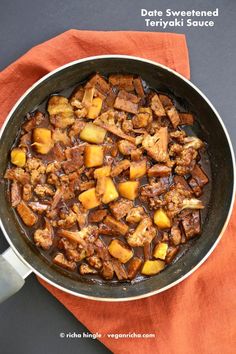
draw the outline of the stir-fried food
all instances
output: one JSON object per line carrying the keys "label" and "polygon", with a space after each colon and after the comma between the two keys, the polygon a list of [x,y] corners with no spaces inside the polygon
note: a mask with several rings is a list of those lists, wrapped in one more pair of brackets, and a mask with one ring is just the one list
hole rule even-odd
{"label": "stir-fried food", "polygon": [[116,278],[120,281],[129,281],[135,279],[138,275],[151,276],[160,272],[173,261],[183,245],[194,237],[201,234],[201,211],[204,207],[201,197],[208,178],[201,163],[201,153],[205,146],[204,142],[196,136],[188,136],[183,128],[194,124],[194,116],[188,112],[180,112],[171,97],[150,89],[139,76],[128,74],[113,74],[106,78],[96,73],[86,82],[77,87],[68,98],[58,94],[49,97],[45,111],[35,111],[29,114],[22,126],[19,138],[10,152],[10,161],[4,177],[9,181],[9,194],[12,206],[25,226],[26,232],[37,247],[50,258],[55,265],[72,272],[78,272],[83,276],[99,276],[108,281]]}

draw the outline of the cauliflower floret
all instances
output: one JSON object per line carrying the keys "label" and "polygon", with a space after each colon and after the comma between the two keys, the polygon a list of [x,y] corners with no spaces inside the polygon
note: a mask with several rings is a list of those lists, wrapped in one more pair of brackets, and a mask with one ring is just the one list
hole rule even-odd
{"label": "cauliflower floret", "polygon": [[203,147],[204,145],[203,141],[196,137],[192,136],[188,136],[183,139],[184,143],[184,147],[185,149],[192,148],[196,150],[197,150]]}
{"label": "cauliflower floret", "polygon": [[96,271],[98,270],[94,269],[87,264],[86,263],[82,263],[79,268],[79,271],[81,275],[91,274],[95,274],[98,272]]}
{"label": "cauliflower floret", "polygon": [[196,162],[196,160],[198,153],[194,148],[190,147],[186,149],[184,149],[180,152],[179,156],[177,156],[175,161],[176,163],[176,165],[175,172],[180,175],[184,175],[190,173]]}
{"label": "cauliflower floret", "polygon": [[69,228],[75,224],[77,220],[77,218],[76,214],[72,211],[70,211],[69,214],[65,215],[60,215],[61,218],[57,223],[58,226],[64,228]]}
{"label": "cauliflower floret", "polygon": [[170,191],[165,194],[164,199],[166,203],[166,207],[168,216],[172,218],[173,217],[178,214],[181,210],[186,209],[203,209],[204,207],[202,201],[195,198],[191,198],[192,194],[192,192],[187,190],[183,188],[179,182],[171,187]]}
{"label": "cauliflower floret", "polygon": [[151,219],[147,217],[140,221],[140,222],[137,227],[133,233],[128,235],[127,240],[128,244],[132,247],[137,247],[144,246],[145,243],[151,243],[156,234],[156,230],[155,229],[152,225],[152,221]]}
{"label": "cauliflower floret", "polygon": [[184,130],[177,130],[175,131],[170,133],[170,137],[175,139],[178,143],[183,144],[184,144],[184,140],[186,136],[186,134]]}
{"label": "cauliflower floret", "polygon": [[52,132],[52,138],[55,143],[60,142],[61,142],[66,146],[67,146],[71,145],[71,141],[69,137],[68,136],[66,131],[62,131],[61,129],[57,128]]}
{"label": "cauliflower floret", "polygon": [[168,146],[168,134],[167,127],[161,127],[157,132],[157,133],[152,136],[150,135],[146,135],[142,141],[142,145],[147,152],[149,156],[150,156],[155,160],[159,162],[166,162],[169,158],[167,146]]}
{"label": "cauliflower floret", "polygon": [[40,247],[45,250],[49,249],[52,245],[53,241],[53,229],[48,219],[46,217],[45,219],[45,228],[43,229],[37,229],[34,234],[34,241],[36,245],[36,246]]}
{"label": "cauliflower floret", "polygon": [[37,184],[37,185],[34,189],[34,193],[41,197],[49,196],[53,196],[55,194],[52,188],[46,184]]}
{"label": "cauliflower floret", "polygon": [[143,207],[139,206],[141,207],[137,207],[130,209],[130,210],[126,218],[126,221],[132,223],[136,223],[140,222],[143,217],[144,217],[145,213]]}
{"label": "cauliflower floret", "polygon": [[54,263],[66,269],[71,270],[75,270],[76,266],[76,263],[73,261],[68,261],[65,256],[61,253],[59,253],[54,257],[53,262]]}

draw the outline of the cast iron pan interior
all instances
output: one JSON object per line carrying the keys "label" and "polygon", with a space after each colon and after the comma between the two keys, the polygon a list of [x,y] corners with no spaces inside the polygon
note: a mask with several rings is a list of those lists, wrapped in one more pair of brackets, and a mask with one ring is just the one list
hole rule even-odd
{"label": "cast iron pan interior", "polygon": [[[14,112],[3,132],[0,149],[1,160],[0,165],[0,175],[1,179],[0,188],[0,215],[4,227],[14,246],[27,262],[38,272],[51,282],[77,294],[83,296],[101,298],[118,299],[143,296],[151,292],[158,291],[183,277],[204,258],[217,240],[223,227],[229,211],[233,190],[233,161],[228,141],[223,129],[215,113],[201,95],[188,83],[164,68],[146,62],[133,59],[109,57],[111,58],[98,58],[76,63],[55,73],[37,86],[27,95]],[[94,72],[98,72],[104,75],[117,72],[138,74],[153,88],[171,95],[182,106],[196,115],[199,124],[195,124],[191,133],[195,133],[208,144],[208,155],[211,173],[211,183],[207,193],[208,205],[205,211],[202,236],[192,242],[192,247],[179,259],[158,275],[132,284],[128,283],[109,282],[93,280],[89,281],[81,279],[80,281],[74,279],[53,267],[44,260],[37,249],[27,242],[26,238],[22,237],[23,231],[16,219],[6,194],[7,182],[2,179],[8,162],[9,152],[26,113],[33,110],[51,94],[65,89],[85,80]]]}

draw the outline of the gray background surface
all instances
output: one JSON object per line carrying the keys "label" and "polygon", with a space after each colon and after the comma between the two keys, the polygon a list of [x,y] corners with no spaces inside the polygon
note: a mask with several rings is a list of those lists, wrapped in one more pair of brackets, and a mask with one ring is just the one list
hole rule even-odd
{"label": "gray background surface", "polygon": [[[95,0],[0,0],[0,71],[33,46],[71,28],[97,30],[128,30],[161,31],[157,28],[146,28],[143,19],[140,15],[140,8],[164,10],[168,8],[179,10],[193,9],[204,10],[219,8],[219,17],[215,19],[215,28],[188,28],[166,29],[166,31],[186,34],[190,54],[191,72],[191,80],[207,95],[221,115],[235,147],[236,143],[235,105],[236,67],[235,63],[236,51],[236,0],[206,0],[202,1],[184,0]],[[110,353],[99,341],[89,339],[79,339],[62,340],[59,336],[60,332],[75,332],[80,333],[88,331],[55,299],[38,283],[32,274],[27,280],[25,286],[20,292],[0,306],[0,350],[2,354],[9,354],[16,353],[20,354],[63,353],[71,354],[78,353]],[[0,253],[7,248],[7,243],[0,233]]]}

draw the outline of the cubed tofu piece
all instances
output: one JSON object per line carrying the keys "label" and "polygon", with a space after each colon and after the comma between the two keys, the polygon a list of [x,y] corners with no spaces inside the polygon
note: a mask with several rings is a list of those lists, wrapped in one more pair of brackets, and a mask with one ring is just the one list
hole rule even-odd
{"label": "cubed tofu piece", "polygon": [[111,166],[102,166],[104,167],[97,168],[94,172],[94,178],[97,179],[102,177],[106,177],[110,176],[111,168]]}
{"label": "cubed tofu piece", "polygon": [[135,180],[135,179],[143,177],[146,173],[147,171],[146,160],[140,160],[142,161],[137,161],[131,162],[130,167],[130,178],[131,180]]}
{"label": "cubed tofu piece", "polygon": [[106,130],[92,123],[87,123],[84,127],[80,133],[80,139],[88,142],[98,144],[102,144],[104,140],[106,134]]}
{"label": "cubed tofu piece", "polygon": [[84,158],[85,164],[85,166],[89,168],[92,167],[101,166],[103,163],[104,154],[102,146],[94,145],[87,145],[85,148]]}
{"label": "cubed tofu piece", "polygon": [[118,259],[121,263],[125,263],[129,261],[132,257],[133,256],[133,252],[131,248],[123,242],[117,239],[113,239],[115,240],[112,240],[108,247],[109,252],[114,258]]}
{"label": "cubed tofu piece", "polygon": [[116,219],[109,215],[107,215],[103,222],[110,230],[112,235],[113,234],[126,235],[129,229],[128,225]]}
{"label": "cubed tofu piece", "polygon": [[167,215],[165,211],[161,208],[157,210],[156,210],[154,214],[154,222],[160,229],[164,229],[172,227],[171,226],[171,221],[169,217]]}
{"label": "cubed tofu piece", "polygon": [[155,94],[151,99],[151,108],[158,117],[164,116],[166,115],[165,110],[159,97],[158,94]]}
{"label": "cubed tofu piece", "polygon": [[138,272],[141,267],[142,263],[142,259],[137,257],[133,257],[130,262],[128,266],[128,279],[130,279],[131,280],[135,278]]}
{"label": "cubed tofu piece", "polygon": [[111,177],[105,177],[105,190],[102,198],[102,202],[105,204],[107,204],[116,199],[120,196],[119,195],[117,191],[116,187]]}
{"label": "cubed tofu piece", "polygon": [[165,266],[165,262],[160,260],[146,260],[142,268],[141,272],[143,275],[147,275],[149,276],[154,275],[158,273],[162,270],[163,270]]}
{"label": "cubed tofu piece", "polygon": [[13,148],[11,152],[11,160],[12,164],[13,164],[19,167],[24,167],[24,166],[26,162],[26,152],[23,150],[19,148]]}
{"label": "cubed tofu piece", "polygon": [[99,199],[97,197],[95,190],[95,188],[91,188],[87,190],[80,194],[78,198],[79,200],[82,204],[85,209],[91,209],[96,207],[100,205],[101,203]]}
{"label": "cubed tofu piece", "polygon": [[161,242],[156,245],[154,250],[153,255],[154,258],[158,258],[162,260],[165,260],[167,253],[168,248],[168,244],[163,242]]}
{"label": "cubed tofu piece", "polygon": [[16,208],[18,213],[23,221],[25,225],[29,226],[30,227],[34,225],[38,220],[38,219],[37,215],[33,213],[33,212],[24,201],[21,201],[17,206]]}
{"label": "cubed tofu piece", "polygon": [[100,113],[102,107],[103,101],[100,97],[97,97],[92,100],[92,103],[88,110],[87,117],[87,118],[92,119],[94,119],[98,117]]}
{"label": "cubed tofu piece", "polygon": [[118,94],[115,101],[114,106],[115,109],[126,111],[126,112],[135,114],[138,113],[138,103],[140,99],[135,95],[125,92],[127,91],[121,90]]}
{"label": "cubed tofu piece", "polygon": [[134,200],[138,195],[139,186],[139,182],[137,181],[128,181],[126,182],[122,182],[118,184],[118,190],[121,196],[130,200]]}
{"label": "cubed tofu piece", "polygon": [[33,131],[33,143],[32,145],[37,152],[41,154],[47,154],[52,148],[54,144],[52,138],[52,133],[50,129],[44,128],[35,128]]}

